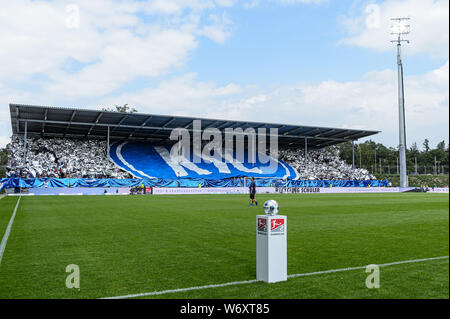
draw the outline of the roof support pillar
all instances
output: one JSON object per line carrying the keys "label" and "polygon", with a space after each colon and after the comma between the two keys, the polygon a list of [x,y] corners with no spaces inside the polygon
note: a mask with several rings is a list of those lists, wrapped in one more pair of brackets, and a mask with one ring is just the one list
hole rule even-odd
{"label": "roof support pillar", "polygon": [[106,148],[108,159],[110,156],[110,128],[108,125],[107,130],[107,141],[106,145],[107,144],[106,146],[107,150]]}
{"label": "roof support pillar", "polygon": [[355,151],[354,146],[354,142],[352,139],[352,169],[355,169]]}
{"label": "roof support pillar", "polygon": [[23,156],[24,162],[26,165],[27,159],[27,123],[29,122],[25,121],[24,138],[24,147]]}
{"label": "roof support pillar", "polygon": [[304,142],[304,150],[305,154],[304,155],[306,160],[308,158],[307,151],[307,137],[305,137],[304,140],[305,144]]}

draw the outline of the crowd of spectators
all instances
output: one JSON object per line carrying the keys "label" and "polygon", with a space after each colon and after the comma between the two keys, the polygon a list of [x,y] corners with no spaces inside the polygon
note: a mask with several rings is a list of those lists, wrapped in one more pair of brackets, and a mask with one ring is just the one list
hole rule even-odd
{"label": "crowd of spectators", "polygon": [[[31,138],[27,139],[27,163],[24,162],[24,142],[22,137],[13,136],[12,141],[8,146],[9,158],[7,168],[7,177],[35,178],[48,177],[63,178],[67,177],[76,178],[132,178],[132,175],[115,165],[107,156],[106,141],[95,139],[57,139]],[[355,168],[341,160],[337,151],[321,150],[308,151],[307,157],[302,150],[280,149],[279,158],[293,167],[298,173],[299,179],[308,180],[367,180],[376,179],[367,170]]]}
{"label": "crowd of spectators", "polygon": [[279,154],[279,158],[293,167],[298,172],[299,178],[297,179],[306,180],[373,180],[377,179],[365,169],[355,168],[340,159],[339,155],[337,150],[324,150],[326,149],[308,151],[306,157],[303,150],[280,149]]}
{"label": "crowd of spectators", "polygon": [[8,146],[9,157],[7,167],[7,177],[38,178],[46,177],[63,178],[69,177],[74,178],[131,178],[131,175],[118,167],[111,161],[107,157],[106,141],[102,140],[86,139],[57,139],[31,138],[27,139],[27,163],[24,162],[24,142],[22,137],[13,136],[11,142]]}

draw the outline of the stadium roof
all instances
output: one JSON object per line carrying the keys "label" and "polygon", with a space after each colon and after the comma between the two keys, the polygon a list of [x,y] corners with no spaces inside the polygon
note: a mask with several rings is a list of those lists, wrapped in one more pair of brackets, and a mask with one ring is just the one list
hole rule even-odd
{"label": "stadium roof", "polygon": [[258,128],[266,128],[268,133],[270,128],[278,128],[278,141],[279,145],[304,146],[306,138],[308,148],[320,148],[377,134],[379,131],[332,128],[297,125],[215,119],[165,115],[134,113],[126,113],[95,110],[14,104],[10,104],[10,114],[13,134],[24,134],[26,125],[27,136],[36,137],[91,138],[106,138],[109,130],[111,140],[123,139],[149,141],[167,141],[173,128],[185,128],[192,132],[193,120],[201,120],[202,129],[211,128],[216,128],[224,132],[225,128]]}

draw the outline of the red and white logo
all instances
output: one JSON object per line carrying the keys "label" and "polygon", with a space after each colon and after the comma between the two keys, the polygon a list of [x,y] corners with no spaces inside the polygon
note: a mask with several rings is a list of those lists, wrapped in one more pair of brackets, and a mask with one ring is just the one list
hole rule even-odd
{"label": "red and white logo", "polygon": [[284,232],[284,219],[282,218],[278,218],[280,219],[272,219],[271,222],[271,232]]}
{"label": "red and white logo", "polygon": [[267,232],[267,220],[263,218],[258,218],[258,231],[265,232]]}

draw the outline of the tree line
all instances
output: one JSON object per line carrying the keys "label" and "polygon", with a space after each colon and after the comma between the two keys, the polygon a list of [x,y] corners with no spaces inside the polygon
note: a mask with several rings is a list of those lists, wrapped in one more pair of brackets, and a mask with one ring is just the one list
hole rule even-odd
{"label": "tree line", "polygon": [[[449,174],[449,145],[443,141],[439,142],[435,148],[432,148],[428,139],[425,139],[420,148],[415,141],[406,151],[407,167],[408,174]],[[397,148],[384,146],[383,144],[369,140],[362,143],[354,143],[354,164],[356,168],[363,168],[367,169],[373,174],[398,174],[399,153]],[[349,164],[353,163],[352,142],[346,142],[335,146],[339,149],[340,158]]]}

